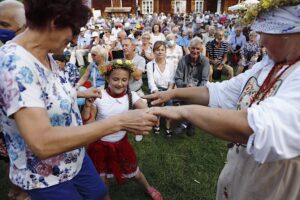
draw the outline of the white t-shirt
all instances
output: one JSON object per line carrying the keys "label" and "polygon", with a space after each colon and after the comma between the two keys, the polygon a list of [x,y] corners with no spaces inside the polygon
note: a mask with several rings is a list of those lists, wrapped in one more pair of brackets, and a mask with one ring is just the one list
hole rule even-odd
{"label": "white t-shirt", "polygon": [[[102,90],[102,98],[97,98],[94,103],[94,104],[97,108],[96,122],[103,119],[123,113],[129,110],[129,104],[128,97],[127,93],[125,96],[119,98],[115,98],[109,95],[106,90]],[[124,138],[125,134],[126,136],[126,131],[118,131],[118,132],[108,135],[100,139],[103,141],[112,142],[117,142]],[[132,100],[133,106],[140,98],[136,92],[131,91],[132,95]]]}

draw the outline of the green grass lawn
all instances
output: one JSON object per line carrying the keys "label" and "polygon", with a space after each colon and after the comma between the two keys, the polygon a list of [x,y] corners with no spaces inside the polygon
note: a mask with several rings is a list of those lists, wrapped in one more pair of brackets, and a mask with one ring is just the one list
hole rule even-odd
{"label": "green grass lawn", "polygon": [[[140,166],[150,184],[154,185],[163,195],[165,200],[190,200],[215,199],[216,185],[219,174],[224,164],[226,153],[226,145],[225,143],[210,136],[202,134],[198,130],[197,133],[194,137],[180,136],[175,136],[172,138],[167,138],[163,135],[152,135],[146,138],[140,143],[131,140],[136,150],[138,157]],[[149,199],[144,193],[142,189],[138,190],[138,186],[133,183],[129,183],[122,186],[112,185],[111,191],[113,199],[125,200],[129,199],[134,200]]]}
{"label": "green grass lawn", "polygon": [[[130,134],[129,138],[135,149],[137,154],[141,171],[144,173],[150,184],[154,186],[162,193],[165,200],[206,200],[215,199],[216,185],[219,174],[223,166],[227,150],[225,142],[216,139],[208,135],[202,133],[198,130],[195,136],[189,137],[184,135],[180,136],[174,136],[168,139],[164,134],[158,135],[152,135],[145,137],[142,142],[136,142]],[[129,182],[122,185],[118,185],[112,180],[110,187],[110,191],[111,195],[114,200],[143,200],[150,199],[144,192],[142,188],[133,182]],[[0,161],[0,200],[7,200],[8,184],[8,180],[4,176],[4,163]]]}

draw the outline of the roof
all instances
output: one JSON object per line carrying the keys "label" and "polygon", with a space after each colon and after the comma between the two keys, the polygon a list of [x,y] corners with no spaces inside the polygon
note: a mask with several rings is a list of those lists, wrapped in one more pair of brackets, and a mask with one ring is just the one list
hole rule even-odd
{"label": "roof", "polygon": [[122,12],[126,13],[131,12],[132,7],[106,7],[104,11],[104,12],[111,13],[118,13]]}

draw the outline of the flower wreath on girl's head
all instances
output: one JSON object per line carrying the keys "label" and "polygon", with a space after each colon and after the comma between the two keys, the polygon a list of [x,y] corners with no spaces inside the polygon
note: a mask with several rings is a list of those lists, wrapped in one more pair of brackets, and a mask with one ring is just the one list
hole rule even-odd
{"label": "flower wreath on girl's head", "polygon": [[114,69],[125,69],[129,71],[131,74],[134,70],[134,63],[133,65],[132,61],[124,59],[116,59],[118,60],[114,60],[108,64],[101,67],[100,70],[100,74],[103,76],[110,74]]}
{"label": "flower wreath on girl's head", "polygon": [[246,25],[252,24],[257,17],[262,13],[264,13],[274,9],[286,6],[293,6],[298,5],[300,4],[300,0],[262,0],[257,4],[253,5],[247,8],[247,10],[244,16],[240,22]]}

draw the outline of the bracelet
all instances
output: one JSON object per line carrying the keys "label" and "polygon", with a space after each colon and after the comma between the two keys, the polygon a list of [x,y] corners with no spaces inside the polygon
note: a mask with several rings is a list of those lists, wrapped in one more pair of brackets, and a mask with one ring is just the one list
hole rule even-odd
{"label": "bracelet", "polygon": [[83,124],[84,123],[88,121],[92,118],[92,113],[90,111],[90,114],[88,118],[87,119],[83,119],[82,117]]}

